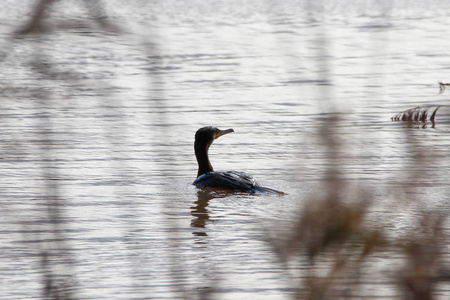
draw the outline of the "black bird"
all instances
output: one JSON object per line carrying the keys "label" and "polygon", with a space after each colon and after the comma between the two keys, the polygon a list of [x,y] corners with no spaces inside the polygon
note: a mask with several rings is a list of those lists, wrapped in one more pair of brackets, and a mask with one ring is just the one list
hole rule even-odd
{"label": "black bird", "polygon": [[196,133],[194,147],[198,165],[197,179],[192,184],[198,187],[203,187],[216,188],[250,193],[261,192],[273,193],[281,195],[285,193],[265,187],[262,187],[254,180],[252,176],[244,172],[233,171],[219,172],[214,171],[208,156],[208,151],[213,141],[223,135],[234,132],[234,129],[221,130],[212,126],[208,126],[199,129]]}

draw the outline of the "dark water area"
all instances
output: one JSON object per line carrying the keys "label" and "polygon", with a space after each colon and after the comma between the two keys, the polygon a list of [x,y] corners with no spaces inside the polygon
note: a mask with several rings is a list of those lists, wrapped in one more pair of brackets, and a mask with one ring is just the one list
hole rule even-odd
{"label": "dark water area", "polygon": [[[43,26],[34,32],[14,35],[29,20],[34,1],[25,1],[21,7],[8,0],[0,14],[1,59],[0,86],[0,203],[1,211],[0,298],[13,299],[77,299],[301,299],[299,289],[308,278],[338,278],[351,281],[353,289],[344,293],[334,281],[336,300],[357,295],[362,298],[403,299],[399,282],[414,286],[404,266],[407,256],[396,247],[431,223],[441,230],[428,240],[429,266],[436,266],[433,299],[448,299],[450,292],[446,274],[449,253],[448,234],[450,118],[444,108],[437,114],[436,123],[393,122],[390,117],[420,105],[449,105],[448,90],[440,93],[438,81],[449,82],[448,40],[442,34],[449,24],[448,8],[437,2],[403,4],[378,2],[309,4],[304,2],[242,1],[126,1],[97,2],[57,1],[49,7]],[[370,204],[364,212],[364,226],[382,231],[393,251],[380,251],[367,258],[357,273],[326,277],[334,258],[324,255],[312,267],[305,255],[294,258],[276,248],[298,229],[299,220],[327,194],[350,198],[350,202],[365,198]],[[284,191],[285,197],[202,191],[191,185],[198,171],[193,148],[195,130],[207,125],[236,130],[214,142],[209,152],[214,169],[250,172],[262,185]],[[285,250],[287,254],[308,247],[308,243]],[[338,210],[338,203],[330,202],[329,211]],[[320,213],[317,218],[327,220],[326,213]],[[356,255],[346,252],[351,261]]]}

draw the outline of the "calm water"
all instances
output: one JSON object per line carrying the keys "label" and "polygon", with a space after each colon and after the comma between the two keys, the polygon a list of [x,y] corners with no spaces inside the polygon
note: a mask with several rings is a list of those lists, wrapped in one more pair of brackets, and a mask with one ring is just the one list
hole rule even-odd
{"label": "calm water", "polygon": [[[287,233],[306,200],[320,188],[321,182],[330,169],[337,168],[351,185],[360,186],[373,194],[373,220],[390,220],[391,234],[400,236],[411,228],[424,207],[447,214],[449,205],[450,145],[450,123],[445,118],[427,129],[389,120],[396,113],[419,105],[449,104],[448,91],[440,95],[437,81],[450,82],[449,42],[444,32],[450,25],[449,8],[437,3],[399,5],[326,3],[325,8],[296,2],[248,1],[145,1],[109,2],[105,10],[124,33],[119,35],[96,26],[79,2],[62,1],[53,7],[47,20],[54,30],[10,40],[11,33],[25,22],[30,6],[7,2],[1,14],[0,29],[3,59],[1,63],[0,198],[1,211],[0,299],[41,299],[46,279],[79,299],[161,299],[213,297],[220,299],[288,299],[294,295],[293,279],[278,260],[267,240]],[[192,146],[195,130],[208,124],[236,131],[216,141],[209,150],[214,169],[248,171],[264,185],[287,192],[288,196],[210,195],[190,186],[198,171]],[[339,121],[327,129],[338,145],[339,161],[334,160],[320,131],[328,117],[339,116]],[[396,295],[389,280],[367,289],[367,295],[391,299]],[[392,203],[403,197],[412,197],[406,206],[392,209]],[[450,297],[450,288],[441,286],[438,294],[443,299]],[[389,263],[380,263],[380,274],[390,273]],[[411,184],[404,193],[405,182]]]}

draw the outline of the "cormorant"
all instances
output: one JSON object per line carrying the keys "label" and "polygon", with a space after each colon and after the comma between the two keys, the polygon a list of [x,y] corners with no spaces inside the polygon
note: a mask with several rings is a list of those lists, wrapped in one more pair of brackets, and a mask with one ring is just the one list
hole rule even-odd
{"label": "cormorant", "polygon": [[208,157],[208,150],[214,140],[226,134],[234,132],[234,130],[232,129],[221,130],[212,126],[208,126],[199,129],[196,133],[194,147],[198,165],[197,179],[192,184],[198,187],[203,187],[216,188],[250,193],[261,192],[275,193],[281,195],[285,193],[278,191],[266,187],[262,187],[255,181],[251,175],[243,172],[233,171],[220,172],[214,171]]}

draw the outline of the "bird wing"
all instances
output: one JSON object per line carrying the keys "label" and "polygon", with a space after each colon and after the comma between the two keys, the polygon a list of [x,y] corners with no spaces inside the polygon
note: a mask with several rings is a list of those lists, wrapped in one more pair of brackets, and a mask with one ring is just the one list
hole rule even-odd
{"label": "bird wing", "polygon": [[224,172],[218,171],[220,172],[212,172],[204,174],[196,179],[193,184],[197,186],[204,187],[222,188],[225,189],[245,191],[249,191],[253,190],[257,186],[259,186],[252,176],[248,174],[243,172],[233,171],[228,171]]}

